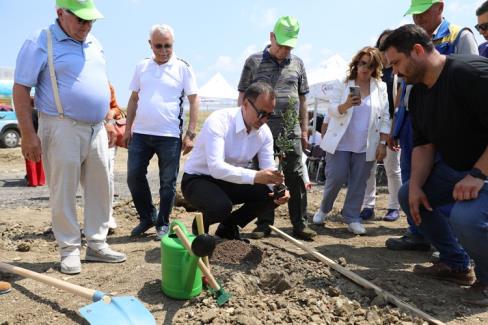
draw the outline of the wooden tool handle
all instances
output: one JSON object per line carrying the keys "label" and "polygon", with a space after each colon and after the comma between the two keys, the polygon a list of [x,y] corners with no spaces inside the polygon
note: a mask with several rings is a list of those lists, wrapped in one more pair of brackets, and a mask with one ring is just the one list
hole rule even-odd
{"label": "wooden tool handle", "polygon": [[[196,217],[196,222],[198,231],[198,235],[200,235],[204,234],[204,227],[203,218],[202,214],[197,214]],[[209,261],[208,256],[203,257],[203,259],[206,266],[210,269]]]}
{"label": "wooden tool handle", "polygon": [[341,266],[331,259],[321,254],[313,248],[311,248],[299,241],[273,226],[269,226],[272,230],[285,239],[309,253],[313,256],[326,264],[330,267],[363,287],[373,289],[377,295],[381,296],[387,301],[394,304],[398,307],[424,319],[433,324],[442,325],[446,324],[424,312],[404,302],[392,294],[382,289],[371,282],[361,277],[355,273]]}
{"label": "wooden tool handle", "polygon": [[44,283],[65,291],[72,293],[76,295],[84,297],[91,300],[97,291],[92,289],[90,289],[58,279],[54,278],[35,272],[3,262],[0,262],[0,270],[7,272],[12,273]]}
{"label": "wooden tool handle", "polygon": [[[198,266],[209,281],[209,283],[213,289],[218,290],[220,290],[220,287],[208,268],[200,258],[198,258]],[[185,248],[187,249],[190,254],[194,255],[191,249],[191,245],[188,239],[178,225],[174,225],[173,230],[182,243]]]}

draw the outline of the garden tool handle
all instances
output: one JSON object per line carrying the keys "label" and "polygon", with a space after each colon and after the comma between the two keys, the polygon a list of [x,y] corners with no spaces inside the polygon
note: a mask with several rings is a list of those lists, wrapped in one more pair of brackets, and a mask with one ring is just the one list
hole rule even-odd
{"label": "garden tool handle", "polygon": [[[202,260],[202,259],[198,258],[198,265],[201,270],[203,273],[207,278],[211,287],[216,290],[220,290],[220,286],[215,279],[208,268]],[[173,230],[182,243],[185,248],[187,249],[190,254],[194,255],[191,249],[191,245],[188,239],[178,225],[173,226]]]}
{"label": "garden tool handle", "polygon": [[[11,273],[15,274],[41,282],[52,286],[57,288],[94,301],[94,296],[99,295],[101,292],[91,289],[90,289],[58,279],[51,277],[32,271],[6,263],[0,261],[0,270]],[[102,299],[107,303],[109,303],[111,299],[108,295],[103,294]]]}
{"label": "garden tool handle", "polygon": [[[198,233],[198,235],[200,235],[204,234],[204,227],[203,218],[202,214],[197,214],[196,217],[196,221]],[[206,266],[210,269],[208,256],[206,256],[202,258]]]}

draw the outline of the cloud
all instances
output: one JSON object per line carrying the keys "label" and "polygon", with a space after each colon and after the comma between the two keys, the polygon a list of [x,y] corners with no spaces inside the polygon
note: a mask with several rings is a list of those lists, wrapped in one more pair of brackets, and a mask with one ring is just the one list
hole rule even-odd
{"label": "cloud", "polygon": [[244,15],[249,18],[250,22],[259,28],[268,28],[272,29],[278,17],[277,10],[274,8],[263,9],[255,5],[251,10]]}
{"label": "cloud", "polygon": [[456,0],[458,1],[450,1],[446,3],[446,9],[453,14],[461,12],[472,12],[474,16],[476,9],[485,1],[481,0],[464,1],[460,1]]}

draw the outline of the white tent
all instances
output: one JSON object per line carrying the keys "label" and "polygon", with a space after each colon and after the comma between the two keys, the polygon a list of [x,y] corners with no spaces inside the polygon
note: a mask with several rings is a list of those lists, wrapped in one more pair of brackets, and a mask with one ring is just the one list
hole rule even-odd
{"label": "white tent", "polygon": [[199,89],[199,97],[202,99],[214,100],[223,99],[228,99],[237,100],[238,93],[237,90],[233,89],[225,79],[222,74],[218,72],[213,76],[210,79],[206,84]]}

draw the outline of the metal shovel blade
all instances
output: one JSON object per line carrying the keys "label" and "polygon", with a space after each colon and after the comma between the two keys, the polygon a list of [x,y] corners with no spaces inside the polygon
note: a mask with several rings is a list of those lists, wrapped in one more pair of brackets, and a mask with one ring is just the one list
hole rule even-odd
{"label": "metal shovel blade", "polygon": [[112,324],[123,325],[156,325],[156,321],[152,315],[137,298],[130,296],[124,296],[120,297],[112,297],[111,302],[107,303],[101,300],[83,307],[79,310],[81,315],[92,325]]}

